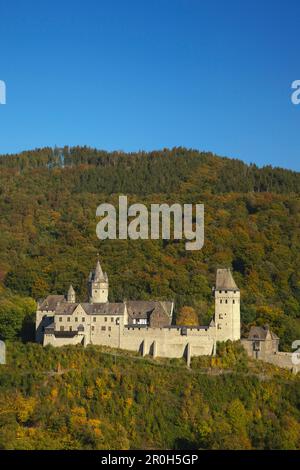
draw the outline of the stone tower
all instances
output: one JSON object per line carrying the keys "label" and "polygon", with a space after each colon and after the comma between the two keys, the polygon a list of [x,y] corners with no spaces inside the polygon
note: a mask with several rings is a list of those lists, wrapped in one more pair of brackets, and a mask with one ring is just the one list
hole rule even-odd
{"label": "stone tower", "polygon": [[90,273],[88,282],[89,286],[89,299],[90,303],[104,303],[108,302],[108,287],[109,289],[108,277],[106,273],[103,273],[99,260],[98,259],[95,270],[91,271]]}
{"label": "stone tower", "polygon": [[218,269],[216,277],[216,285],[214,289],[215,303],[215,317],[216,339],[218,341],[225,341],[230,340],[235,341],[240,339],[240,291],[234,280],[230,269]]}
{"label": "stone tower", "polygon": [[70,285],[67,295],[67,302],[71,303],[75,303],[76,299],[76,296],[75,291],[72,285]]}

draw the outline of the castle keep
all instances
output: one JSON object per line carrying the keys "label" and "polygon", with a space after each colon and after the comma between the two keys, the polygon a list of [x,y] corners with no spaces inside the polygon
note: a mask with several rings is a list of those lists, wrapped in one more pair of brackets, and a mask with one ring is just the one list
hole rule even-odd
{"label": "castle keep", "polygon": [[140,352],[144,355],[175,358],[186,357],[189,363],[191,356],[210,355],[214,353],[217,341],[240,340],[240,292],[229,269],[217,269],[216,284],[213,290],[215,301],[215,310],[214,317],[208,326],[176,326],[172,324],[174,302],[156,301],[126,301],[118,303],[108,302],[109,284],[107,273],[103,272],[99,260],[96,267],[90,274],[88,280],[89,303],[76,302],[76,293],[71,285],[66,295],[50,295],[38,304],[36,315],[36,340],[44,345],[61,346],[71,344],[81,344],[85,346],[89,344],[102,345]]}

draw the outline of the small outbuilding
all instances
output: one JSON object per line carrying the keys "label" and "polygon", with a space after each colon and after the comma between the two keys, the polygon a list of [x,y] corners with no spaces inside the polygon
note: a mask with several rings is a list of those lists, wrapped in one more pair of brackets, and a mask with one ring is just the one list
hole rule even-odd
{"label": "small outbuilding", "polygon": [[246,339],[242,339],[242,343],[246,350],[249,356],[258,359],[266,359],[266,357],[278,352],[279,342],[279,337],[275,333],[271,331],[268,325],[262,327],[256,326],[252,326]]}

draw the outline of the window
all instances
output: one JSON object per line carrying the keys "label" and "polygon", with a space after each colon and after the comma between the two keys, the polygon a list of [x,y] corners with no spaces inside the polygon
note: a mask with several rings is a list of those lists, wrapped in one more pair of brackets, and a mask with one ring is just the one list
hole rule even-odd
{"label": "window", "polygon": [[62,317],[59,317],[59,322],[62,322]]}
{"label": "window", "polygon": [[64,331],[64,326],[60,326],[60,331]]}
{"label": "window", "polygon": [[227,294],[227,290],[225,290],[225,294]]}
{"label": "window", "polygon": [[104,318],[105,322],[107,322],[107,317]]}
{"label": "window", "polygon": [[75,322],[78,322],[78,317],[75,317]]}
{"label": "window", "polygon": [[96,322],[96,317],[93,317],[93,321]]}
{"label": "window", "polygon": [[222,299],[220,299],[220,304],[222,304]]}
{"label": "window", "polygon": [[108,331],[111,331],[111,326],[109,326],[108,329]]}
{"label": "window", "polygon": [[114,322],[114,318],[112,316],[111,318],[111,322]]}
{"label": "window", "polygon": [[222,292],[220,289],[219,293],[221,294]]}
{"label": "window", "polygon": [[233,298],[233,304],[235,304],[235,300]]}
{"label": "window", "polygon": [[95,327],[93,326],[91,328],[93,332],[95,329]]}
{"label": "window", "polygon": [[223,319],[223,314],[219,314],[219,319]]}
{"label": "window", "polygon": [[69,331],[72,331],[72,326],[70,326],[69,329]]}
{"label": "window", "polygon": [[85,322],[85,317],[82,317],[82,322]]}
{"label": "window", "polygon": [[67,317],[67,321],[70,322],[70,317]]}
{"label": "window", "polygon": [[102,326],[101,329],[102,331],[106,331],[106,326]]}
{"label": "window", "polygon": [[118,318],[116,318],[116,325],[119,325],[120,323],[120,319]]}
{"label": "window", "polygon": [[228,302],[227,298],[225,301],[226,305]]}

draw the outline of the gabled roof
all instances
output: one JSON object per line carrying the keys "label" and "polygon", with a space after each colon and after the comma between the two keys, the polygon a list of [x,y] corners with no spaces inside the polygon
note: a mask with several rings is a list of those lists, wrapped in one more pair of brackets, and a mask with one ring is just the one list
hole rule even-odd
{"label": "gabled roof", "polygon": [[48,295],[39,305],[39,310],[51,311],[55,311],[59,305],[63,302],[65,302],[65,298],[64,295]]}
{"label": "gabled roof", "polygon": [[217,269],[216,280],[216,290],[239,290],[234,280],[230,269]]}
{"label": "gabled roof", "polygon": [[80,304],[76,303],[62,302],[64,303],[59,304],[56,309],[55,312],[56,314],[61,315],[71,315],[77,307]]}
{"label": "gabled roof", "polygon": [[249,335],[248,336],[248,340],[254,341],[257,340],[264,341],[269,339],[270,340],[279,340],[279,337],[274,333],[270,330],[268,326],[258,327],[260,326],[252,326],[250,329]]}
{"label": "gabled roof", "polygon": [[173,302],[161,301],[141,301],[126,301],[126,304],[129,317],[133,319],[148,319],[149,315],[155,310],[166,314],[171,318],[173,309]]}
{"label": "gabled roof", "polygon": [[82,303],[80,304],[84,310],[88,315],[123,315],[125,310],[125,304],[123,303],[112,303],[109,302],[105,303]]}

